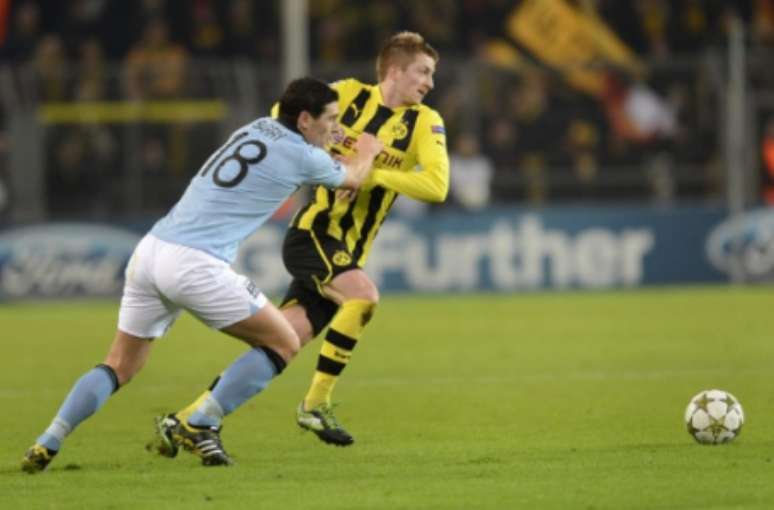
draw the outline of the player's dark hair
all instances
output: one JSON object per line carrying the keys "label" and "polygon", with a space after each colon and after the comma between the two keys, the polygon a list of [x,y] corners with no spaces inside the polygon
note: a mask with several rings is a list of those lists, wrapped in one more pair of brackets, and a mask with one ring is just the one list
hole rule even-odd
{"label": "player's dark hair", "polygon": [[298,117],[303,111],[307,111],[312,117],[317,118],[321,115],[327,104],[338,101],[338,93],[327,84],[317,79],[309,77],[305,77],[294,80],[288,85],[279,101],[279,119],[283,124],[292,129],[297,130]]}

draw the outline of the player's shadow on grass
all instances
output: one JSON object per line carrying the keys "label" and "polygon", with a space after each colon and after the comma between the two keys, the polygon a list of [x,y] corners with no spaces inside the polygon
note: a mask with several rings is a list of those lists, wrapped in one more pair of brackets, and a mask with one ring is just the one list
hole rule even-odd
{"label": "player's shadow on grass", "polygon": [[84,469],[82,465],[73,463],[72,463],[61,466],[54,466],[48,467],[43,473],[34,473],[32,474],[23,472],[19,466],[0,468],[0,475],[5,475],[16,474],[33,477],[36,476],[45,476],[45,473],[51,472],[80,471]]}

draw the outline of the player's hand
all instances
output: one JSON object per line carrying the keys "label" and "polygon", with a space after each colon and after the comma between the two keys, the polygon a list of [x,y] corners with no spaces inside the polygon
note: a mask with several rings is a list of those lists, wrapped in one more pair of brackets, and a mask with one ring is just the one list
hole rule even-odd
{"label": "player's hand", "polygon": [[336,190],[336,198],[339,200],[343,200],[348,202],[352,202],[357,196],[357,190],[340,188]]}
{"label": "player's hand", "polygon": [[355,150],[360,154],[366,155],[370,157],[374,157],[384,149],[384,146],[380,140],[370,133],[362,133],[358,138],[355,145]]}

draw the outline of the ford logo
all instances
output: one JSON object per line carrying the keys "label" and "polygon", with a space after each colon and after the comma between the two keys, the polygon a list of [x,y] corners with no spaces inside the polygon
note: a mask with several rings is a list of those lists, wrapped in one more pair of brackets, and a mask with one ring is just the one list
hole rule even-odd
{"label": "ford logo", "polygon": [[706,247],[707,256],[713,266],[726,273],[730,273],[733,261],[737,261],[746,276],[756,280],[762,280],[774,277],[774,209],[758,209],[745,214],[737,218],[731,218],[718,225],[707,238]]}
{"label": "ford logo", "polygon": [[0,233],[0,298],[37,297],[92,296],[114,295],[120,293],[123,282],[123,270],[139,238],[136,234],[112,227],[87,224],[70,223],[24,227]]}

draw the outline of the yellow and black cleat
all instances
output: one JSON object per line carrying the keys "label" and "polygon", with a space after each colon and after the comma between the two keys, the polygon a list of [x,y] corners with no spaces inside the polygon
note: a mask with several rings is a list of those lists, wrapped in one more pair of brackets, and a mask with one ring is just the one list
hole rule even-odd
{"label": "yellow and black cleat", "polygon": [[21,467],[22,471],[33,474],[44,471],[57,453],[57,451],[49,449],[39,444],[35,444],[27,450],[21,463]]}
{"label": "yellow and black cleat", "polygon": [[156,417],[155,421],[156,427],[156,437],[146,447],[149,451],[153,451],[163,456],[172,458],[176,456],[179,449],[181,447],[199,457],[205,466],[233,465],[234,461],[225,451],[220,438],[220,427],[200,428],[191,426],[179,420],[173,413],[169,415]]}
{"label": "yellow and black cleat", "polygon": [[348,446],[354,443],[354,438],[339,424],[334,415],[332,405],[324,404],[319,405],[307,411],[303,402],[297,407],[296,420],[298,425],[302,428],[314,432],[321,441],[338,446]]}

